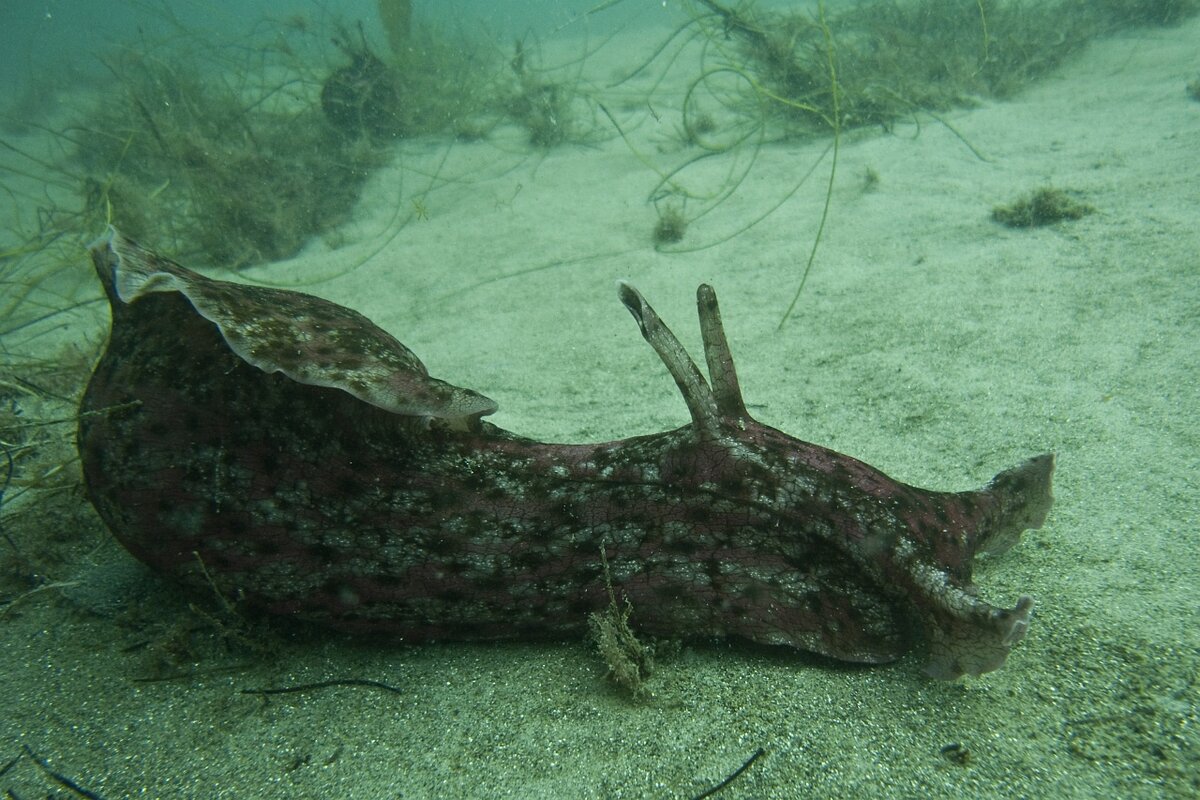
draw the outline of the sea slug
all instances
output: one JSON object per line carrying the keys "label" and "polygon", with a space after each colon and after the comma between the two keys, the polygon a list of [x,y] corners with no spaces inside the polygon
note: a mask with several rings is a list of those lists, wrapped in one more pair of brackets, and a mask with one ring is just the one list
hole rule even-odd
{"label": "sea slug", "polygon": [[1050,507],[1054,455],[1044,453],[1001,473],[980,490],[951,493],[913,488],[856,459],[788,436],[747,414],[713,289],[703,284],[697,292],[707,379],[640,293],[622,282],[618,295],[680,387],[691,423],[659,434],[593,444],[551,444],[520,437],[482,420],[497,406],[482,394],[433,379],[413,353],[358,312],[305,294],[207,279],[111,231],[91,248],[93,262],[112,307],[112,332],[82,400],[78,440],[88,495],[115,537],[136,557],[187,586],[232,597],[260,610],[406,641],[569,636],[585,631],[588,615],[607,605],[606,568],[617,593],[633,602],[635,628],[654,636],[678,638],[738,637],[864,663],[892,662],[915,645],[925,654],[928,674],[945,679],[997,669],[1027,630],[1033,601],[1022,595],[1011,609],[993,607],[978,597],[970,577],[976,552],[1007,550],[1025,529],[1041,526]]}

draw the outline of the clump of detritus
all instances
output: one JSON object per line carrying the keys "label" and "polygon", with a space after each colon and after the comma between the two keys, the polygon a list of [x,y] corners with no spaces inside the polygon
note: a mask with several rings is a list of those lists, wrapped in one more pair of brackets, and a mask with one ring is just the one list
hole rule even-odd
{"label": "clump of detritus", "polygon": [[54,213],[54,222],[93,231],[110,222],[137,239],[149,240],[186,262],[232,269],[291,258],[315,237],[328,235],[348,220],[369,177],[391,159],[394,145],[401,139],[489,129],[501,87],[489,47],[431,26],[411,27],[409,2],[393,0],[379,4],[392,53],[370,45],[361,23],[356,31],[337,24],[330,32],[298,21],[231,55],[198,34],[150,41],[100,57],[114,78],[94,106],[70,127],[88,134],[68,137],[74,145],[72,172],[80,172],[83,213],[71,216],[70,205]]}
{"label": "clump of detritus", "polygon": [[[221,77],[230,68],[197,40],[122,50],[103,60],[116,80],[80,124],[90,135],[73,138],[75,169],[82,170],[85,225],[93,229],[109,221],[136,238],[154,241],[186,261],[234,268],[292,257],[309,239],[346,221],[370,172],[387,161],[380,147],[361,147],[325,117],[317,98],[305,94],[302,82],[259,68],[258,73],[247,72],[240,84]],[[348,97],[332,92],[327,100],[348,103]],[[291,56],[272,56],[285,66]],[[350,109],[337,106],[348,117]]]}
{"label": "clump of detritus", "polygon": [[888,131],[897,122],[921,110],[933,112],[976,105],[981,97],[1009,97],[1053,70],[1093,40],[1136,26],[1178,25],[1200,12],[1200,0],[1052,0],[1037,3],[1015,0],[956,2],[949,0],[861,0],[855,3],[817,4],[817,10],[777,11],[773,7],[803,4],[756,3],[751,0],[690,0],[698,27],[708,41],[709,53],[729,60],[704,64],[688,95],[704,94],[736,111],[738,107],[724,102],[723,90],[735,84],[719,80],[731,75],[752,91],[751,102],[741,104],[751,119],[769,115],[784,122],[790,134],[879,126]]}
{"label": "clump of detritus", "polygon": [[958,766],[969,766],[972,762],[972,754],[969,748],[961,742],[952,742],[941,747],[939,752],[946,760]]}
{"label": "clump of detritus", "polygon": [[859,183],[860,191],[865,194],[877,190],[881,181],[880,175],[876,169],[869,165],[866,165],[859,174]]}
{"label": "clump of detritus", "polygon": [[607,678],[636,698],[646,693],[645,683],[654,670],[654,645],[642,644],[627,624],[634,608],[626,596],[622,604],[618,604],[612,583],[606,556],[601,548],[601,556],[609,602],[603,611],[591,613],[588,618],[589,631],[599,653],[608,667]]}
{"label": "clump of detritus", "polygon": [[661,246],[680,242],[685,235],[688,223],[680,207],[673,204],[667,204],[661,208],[657,208],[658,218],[652,232],[652,238],[656,248]]}
{"label": "clump of detritus", "polygon": [[[0,367],[0,621],[20,613],[32,603],[54,597],[78,582],[73,576],[79,565],[92,557],[104,535],[81,490],[79,472],[73,465],[78,459],[75,438],[77,404],[75,399],[96,354],[88,348],[64,347],[46,361],[19,353],[20,330],[30,324],[20,300],[0,301],[0,338],[13,346],[11,366]],[[22,273],[0,270],[7,283],[21,287]],[[58,297],[23,296],[28,306],[40,306]]]}
{"label": "clump of detritus", "polygon": [[357,44],[347,36],[335,37],[332,41],[350,58],[350,63],[334,70],[322,85],[319,100],[327,122],[341,133],[352,138],[368,136],[381,140],[404,136],[407,132],[407,121],[400,114],[406,99],[400,75],[373,53],[360,29],[361,43]]}
{"label": "clump of detritus", "polygon": [[1200,101],[1200,77],[1197,78],[1189,82],[1186,87],[1188,94],[1193,100]]}
{"label": "clump of detritus", "polygon": [[1009,204],[993,206],[992,219],[1009,227],[1038,227],[1070,220],[1076,220],[1095,211],[1095,207],[1075,199],[1066,191],[1049,187],[1041,187]]}
{"label": "clump of detritus", "polygon": [[556,79],[561,72],[536,65],[523,40],[517,39],[514,44],[514,53],[508,64],[517,82],[506,98],[504,111],[509,119],[525,129],[530,145],[546,149],[568,143],[588,143],[596,139],[595,107],[578,87],[578,76]]}
{"label": "clump of detritus", "polygon": [[489,48],[469,38],[448,34],[433,25],[411,26],[403,10],[400,23],[391,24],[385,8],[405,8],[408,3],[382,2],[378,5],[389,43],[390,52],[373,52],[361,23],[357,35],[341,28],[332,40],[349,62],[334,69],[321,85],[320,103],[328,123],[349,140],[366,138],[382,144],[405,138],[475,131],[481,136],[494,124],[492,107],[500,88]]}
{"label": "clump of detritus", "polygon": [[268,660],[279,647],[273,638],[256,628],[252,629],[241,620],[206,611],[191,603],[187,609],[163,622],[137,621],[131,615],[118,620],[121,625],[132,630],[141,639],[125,648],[126,652],[138,654],[136,665],[137,680],[147,682],[185,678],[211,670],[216,670]]}
{"label": "clump of detritus", "polygon": [[141,680],[152,681],[185,677],[218,665],[232,663],[250,663],[267,659],[279,649],[279,640],[264,622],[249,619],[241,606],[220,590],[197,553],[193,553],[197,566],[212,590],[211,598],[201,594],[187,601],[186,608],[181,605],[171,607],[169,615],[163,615],[161,605],[148,614],[145,604],[132,607],[118,620],[122,626],[138,634],[139,645],[128,649],[140,651]]}
{"label": "clump of detritus", "polygon": [[716,121],[712,114],[706,111],[691,111],[690,107],[685,105],[682,116],[682,124],[676,127],[676,137],[678,141],[687,146],[704,146],[719,129]]}

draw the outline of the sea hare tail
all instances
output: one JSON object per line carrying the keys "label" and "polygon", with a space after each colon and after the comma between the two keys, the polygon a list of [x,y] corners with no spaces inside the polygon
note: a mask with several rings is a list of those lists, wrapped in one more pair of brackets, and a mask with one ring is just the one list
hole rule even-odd
{"label": "sea hare tail", "polygon": [[938,679],[953,680],[965,674],[976,676],[997,669],[1002,666],[1013,646],[1023,638],[1028,627],[1033,601],[1029,596],[1022,596],[1013,609],[1002,609],[993,607],[962,590],[952,589],[940,598],[943,605],[938,614],[939,621],[927,630],[929,654],[929,660],[925,668],[926,674]]}
{"label": "sea hare tail", "polygon": [[999,515],[992,529],[985,532],[976,545],[979,551],[995,554],[1003,553],[1018,541],[1024,530],[1041,528],[1053,502],[1052,489],[1052,476],[1055,465],[1054,453],[1047,453],[1032,458],[995,476],[984,490],[997,498],[999,505]]}
{"label": "sea hare tail", "polygon": [[[1021,596],[1013,608],[997,608],[980,599],[969,582],[969,575],[961,582],[927,564],[913,563],[908,567],[916,589],[929,655],[926,671],[931,677],[952,680],[964,675],[978,675],[1000,668],[1015,644],[1023,638],[1029,625],[1033,602],[1029,596]],[[977,530],[968,536],[966,551],[968,558],[978,551],[1001,553],[1017,542],[1024,530],[1042,527],[1052,503],[1051,480],[1055,461],[1054,454],[1042,454],[1002,472],[978,492],[965,493],[990,508]]]}

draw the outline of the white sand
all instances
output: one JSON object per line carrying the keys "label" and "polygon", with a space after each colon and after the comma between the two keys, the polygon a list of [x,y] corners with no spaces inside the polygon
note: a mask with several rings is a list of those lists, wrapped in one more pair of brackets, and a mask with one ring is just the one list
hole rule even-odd
{"label": "white sand", "polygon": [[[411,347],[437,376],[484,392],[499,402],[498,425],[549,440],[601,440],[675,427],[687,419],[676,389],[614,295],[617,277],[633,281],[695,354],[699,352],[693,292],[702,280],[716,286],[748,403],[758,418],[799,437],[852,454],[903,480],[931,488],[965,490],[1038,451],[1057,451],[1056,504],[1046,527],[976,572],[982,596],[1006,606],[1026,592],[1038,601],[1033,625],[1002,671],[952,685],[923,678],[919,656],[882,668],[843,668],[795,654],[702,643],[660,666],[649,701],[632,704],[602,683],[603,668],[583,643],[369,647],[329,639],[297,643],[244,668],[174,682],[135,683],[141,664],[111,619],[85,617],[32,598],[1,624],[0,766],[27,745],[101,797],[226,798],[670,798],[695,796],[762,747],[768,751],[723,797],[1188,797],[1200,786],[1198,543],[1200,452],[1200,107],[1183,89],[1200,71],[1200,23],[1100,42],[1053,77],[1015,99],[949,115],[948,122],[990,160],[981,162],[950,130],[930,120],[844,142],[830,217],[812,275],[793,319],[776,331],[813,242],[828,162],[770,218],[722,245],[674,256],[650,248],[652,173],[618,138],[533,156],[515,142],[456,146],[436,181],[420,178],[411,167],[436,165],[442,152],[412,147],[395,169],[378,177],[342,249],[251,272],[278,281],[346,273],[308,288],[364,312]],[[690,228],[683,248],[718,239],[780,200],[826,145],[767,146],[736,196]],[[1012,231],[989,220],[990,207],[1045,184],[1079,191],[1099,212],[1072,224]],[[636,84],[603,96],[641,148],[665,169],[687,155],[652,153],[671,126],[638,111]],[[386,681],[404,695],[343,687],[261,700],[238,690],[349,676]],[[48,790],[47,781],[27,759],[0,778],[0,785],[28,798]],[[426,209],[384,245],[395,208],[408,217],[415,198]],[[955,765],[939,751],[953,742],[970,749],[970,763]],[[864,193],[861,175],[869,166],[881,180]],[[125,559],[109,544],[94,560]]]}

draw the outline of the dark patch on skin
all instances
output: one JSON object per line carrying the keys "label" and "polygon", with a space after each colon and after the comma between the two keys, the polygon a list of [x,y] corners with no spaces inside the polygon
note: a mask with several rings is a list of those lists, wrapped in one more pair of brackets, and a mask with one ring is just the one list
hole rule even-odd
{"label": "dark patch on skin", "polygon": [[309,545],[307,549],[308,555],[313,563],[324,564],[330,564],[334,562],[338,553],[338,548],[320,542],[316,542]]}
{"label": "dark patch on skin", "polygon": [[[546,559],[545,553],[543,551],[531,548],[515,554],[512,557],[513,564],[521,570],[533,570],[542,565]],[[531,595],[530,600],[536,600],[538,597],[535,590]]]}
{"label": "dark patch on skin", "polygon": [[274,556],[280,552],[280,547],[277,542],[270,540],[256,541],[250,545],[251,552],[257,556],[266,557]]}
{"label": "dark patch on skin", "polygon": [[689,538],[679,537],[674,537],[665,541],[663,545],[664,552],[685,556],[689,556],[694,553],[699,549],[699,544],[695,541]]}
{"label": "dark patch on skin", "polygon": [[385,569],[380,569],[376,578],[376,583],[382,588],[389,589],[404,585],[405,581],[401,576],[389,572]]}
{"label": "dark patch on skin", "polygon": [[232,567],[232,562],[230,558],[222,552],[218,552],[209,555],[202,559],[206,567],[210,570],[224,570]]}
{"label": "dark patch on skin", "polygon": [[[759,600],[764,597],[767,593],[765,588],[757,584],[746,584],[741,589],[741,598],[749,602],[754,602]],[[746,609],[742,606],[735,606],[735,609],[742,609],[738,611],[734,613],[743,613]]]}
{"label": "dark patch on skin", "polygon": [[431,554],[443,558],[460,554],[463,550],[462,544],[456,537],[435,535],[427,537],[424,541],[424,548]]}
{"label": "dark patch on skin", "polygon": [[577,568],[578,584],[585,586],[590,585],[599,581],[603,573],[602,569],[597,565],[588,563]]}
{"label": "dark patch on skin", "polygon": [[656,586],[653,591],[656,597],[661,601],[673,601],[680,598],[682,591],[680,587],[672,585]]}
{"label": "dark patch on skin", "polygon": [[599,551],[599,546],[597,542],[590,540],[579,539],[570,544],[570,550],[577,558],[590,560],[596,558]]}
{"label": "dark patch on skin", "polygon": [[595,604],[591,602],[585,597],[581,595],[577,595],[567,601],[567,611],[571,614],[585,617],[595,610]]}
{"label": "dark patch on skin", "polygon": [[438,598],[444,603],[449,604],[456,604],[461,602],[467,597],[462,590],[454,588],[449,588],[441,590],[438,594]]}
{"label": "dark patch on skin", "polygon": [[489,500],[496,501],[503,500],[508,496],[508,492],[504,489],[492,486],[485,473],[479,472],[467,474],[462,480],[462,487],[466,490],[478,492],[485,498]]}
{"label": "dark patch on skin", "polygon": [[335,490],[337,494],[349,500],[353,500],[363,494],[367,488],[362,481],[355,477],[350,475],[344,475],[337,478]]}
{"label": "dark patch on skin", "polygon": [[482,591],[490,593],[504,591],[510,587],[512,582],[509,575],[502,573],[492,573],[476,577],[475,580]]}
{"label": "dark patch on skin", "polygon": [[458,507],[462,496],[460,492],[455,489],[435,489],[428,491],[428,499],[431,509],[436,512],[448,509],[453,509]]}

